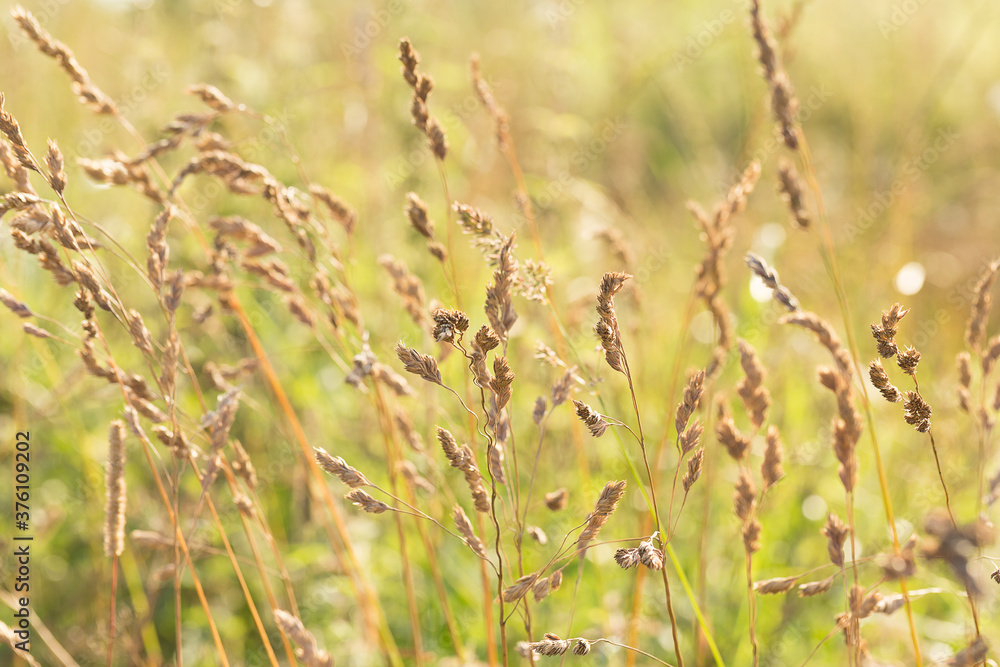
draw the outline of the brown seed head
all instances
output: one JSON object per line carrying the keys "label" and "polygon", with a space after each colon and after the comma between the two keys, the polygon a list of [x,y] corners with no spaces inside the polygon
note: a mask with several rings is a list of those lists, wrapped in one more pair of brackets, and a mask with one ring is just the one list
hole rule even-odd
{"label": "brown seed head", "polygon": [[615,561],[621,568],[626,570],[638,566],[639,560],[638,549],[634,548],[620,548],[616,550],[614,557]]}
{"label": "brown seed head", "polygon": [[564,654],[569,650],[576,640],[563,640],[553,633],[545,633],[544,637],[541,641],[529,643],[528,649],[538,655],[545,656],[559,656]]}
{"label": "brown seed head", "polygon": [[699,448],[688,461],[687,466],[687,470],[683,478],[683,487],[686,494],[691,488],[700,476],[704,457],[704,448]]}
{"label": "brown seed head", "polygon": [[578,539],[578,545],[581,550],[597,537],[598,533],[608,520],[617,507],[625,492],[626,482],[622,481],[608,482],[602,490],[593,512],[589,515],[587,524]]}
{"label": "brown seed head", "polygon": [[466,233],[470,233],[476,236],[487,236],[491,234],[493,230],[493,225],[492,218],[473,207],[457,202],[453,202],[453,210],[458,214],[459,218],[458,222]]}
{"label": "brown seed head", "polygon": [[662,569],[663,563],[663,554],[661,550],[653,546],[652,542],[648,540],[642,541],[637,549],[639,560],[644,566],[651,570],[658,571]]}
{"label": "brown seed head", "polygon": [[784,158],[780,158],[778,168],[779,190],[790,211],[792,218],[799,227],[803,229],[808,228],[810,224],[810,216],[805,207],[803,193],[799,176],[791,162]]}
{"label": "brown seed head", "polygon": [[457,505],[453,508],[452,515],[453,519],[460,534],[467,545],[476,555],[483,559],[487,559],[487,553],[484,545],[481,539],[475,534],[473,526],[471,522],[461,506]]}
{"label": "brown seed head", "polygon": [[457,310],[443,309],[439,309],[434,312],[432,317],[435,325],[432,331],[432,335],[436,341],[453,343],[456,339],[460,341],[463,335],[469,326],[469,320],[467,316],[464,312]]}
{"label": "brown seed head", "polygon": [[344,459],[340,457],[332,457],[324,448],[314,448],[316,461],[325,472],[338,477],[341,481],[352,489],[370,485],[370,483],[363,474],[346,463]]}
{"label": "brown seed head", "polygon": [[437,159],[443,161],[446,157],[449,145],[443,128],[436,118],[430,117],[426,124],[426,132],[429,146]]}
{"label": "brown seed head", "polygon": [[417,194],[413,192],[409,192],[406,196],[406,204],[404,208],[405,213],[411,224],[420,234],[428,239],[433,240],[434,236],[433,231],[433,223],[429,218],[427,205],[421,200]]}
{"label": "brown seed head", "polygon": [[33,316],[33,314],[29,307],[24,303],[16,299],[8,292],[4,289],[0,288],[0,302],[18,316],[22,318],[29,318]]}
{"label": "brown seed head", "polygon": [[389,505],[374,498],[366,492],[360,489],[353,489],[345,495],[345,498],[361,508],[366,512],[376,514],[382,513],[392,509]]}
{"label": "brown seed head", "polygon": [[739,519],[745,523],[749,520],[756,505],[756,489],[751,476],[747,470],[741,468],[739,478],[735,486],[734,501],[734,510]]}
{"label": "brown seed head", "polygon": [[700,421],[696,419],[682,432],[678,438],[678,445],[682,455],[685,455],[698,446],[704,428]]}
{"label": "brown seed head", "polygon": [[727,414],[719,420],[716,426],[716,434],[719,441],[724,446],[731,457],[736,461],[740,461],[748,454],[750,445],[750,439],[738,430],[731,416]]}
{"label": "brown seed head", "polygon": [[775,299],[791,312],[800,310],[799,302],[789,290],[781,284],[777,271],[768,265],[764,259],[753,253],[748,252],[745,257],[745,261],[752,272],[760,278],[772,291]]}
{"label": "brown seed head", "polygon": [[766,445],[763,462],[761,468],[761,473],[765,490],[771,487],[780,479],[784,476],[784,471],[782,466],[783,450],[778,429],[775,426],[771,425],[768,430],[766,438]]}
{"label": "brown seed head", "polygon": [[604,418],[604,417],[595,411],[588,405],[573,398],[573,403],[576,409],[577,416],[585,423],[594,437],[598,437],[602,436],[610,425]]}
{"label": "brown seed head", "polygon": [[534,585],[538,577],[538,573],[534,573],[522,576],[516,580],[513,584],[502,592],[502,597],[504,602],[511,603],[516,601],[525,596]]}
{"label": "brown seed head", "polygon": [[104,545],[105,555],[110,558],[116,557],[122,553],[124,545],[125,508],[126,504],[126,486],[124,476],[124,467],[126,459],[125,444],[125,424],[120,420],[115,420],[111,425],[109,435],[109,448],[106,469],[106,508],[104,530]]}
{"label": "brown seed head", "polygon": [[[971,349],[978,352],[985,337],[985,330],[991,307],[992,298],[990,292],[1000,272],[1000,258],[992,261],[982,273],[974,291],[975,297],[966,328],[965,339]],[[2,106],[2,98],[0,98],[0,106]]]}
{"label": "brown seed head", "polygon": [[745,551],[751,555],[760,549],[760,541],[761,525],[756,518],[752,518],[749,522],[745,523],[742,529],[742,534]]}
{"label": "brown seed head", "polygon": [[776,578],[758,581],[753,584],[753,589],[763,595],[768,595],[784,593],[790,591],[794,586],[799,577],[794,576],[792,577]]}
{"label": "brown seed head", "polygon": [[892,403],[900,402],[902,399],[902,394],[891,382],[879,359],[875,359],[869,363],[869,373],[870,379],[874,387],[878,389],[886,400]]}
{"label": "brown seed head", "polygon": [[798,586],[800,597],[811,597],[829,591],[835,580],[836,575],[832,575],[824,580],[815,581],[804,584]]}
{"label": "brown seed head", "polygon": [[762,385],[765,371],[754,348],[743,339],[739,339],[737,343],[741,358],[741,365],[746,376],[737,384],[737,392],[743,403],[751,422],[754,431],[758,430],[764,422],[771,403],[770,393]]}
{"label": "brown seed head", "polygon": [[844,563],[844,554],[843,545],[849,535],[849,529],[836,515],[831,513],[824,527],[821,532],[828,539],[828,554],[832,563],[837,566],[843,567]]}
{"label": "brown seed head", "polygon": [[402,62],[403,66],[402,71],[404,78],[411,87],[415,87],[418,81],[417,72],[417,67],[420,61],[419,55],[410,42],[409,38],[405,37],[399,41],[399,50],[398,59]]}
{"label": "brown seed head", "polygon": [[679,437],[686,428],[689,420],[696,410],[702,396],[705,376],[704,370],[699,370],[691,375],[685,388],[682,401],[678,405],[675,416],[675,429]]}
{"label": "brown seed head", "polygon": [[490,383],[490,388],[496,399],[497,411],[502,410],[510,400],[512,393],[512,384],[514,377],[514,373],[510,368],[506,357],[499,356],[494,359],[494,375]]}
{"label": "brown seed head", "polygon": [[49,139],[46,157],[46,163],[48,170],[47,180],[51,188],[57,193],[61,195],[66,187],[67,181],[67,176],[64,170],[64,162],[62,154],[54,140]]}
{"label": "brown seed head", "polygon": [[826,347],[834,358],[839,372],[843,377],[845,384],[849,386],[853,378],[852,363],[850,354],[844,346],[830,324],[814,313],[803,311],[800,311],[783,316],[778,322],[785,324],[793,324],[804,328],[813,333],[821,344]]}
{"label": "brown seed head", "polygon": [[273,613],[276,623],[283,633],[292,639],[298,646],[296,655],[306,667],[333,667],[334,662],[327,652],[319,648],[314,636],[307,630],[299,619],[288,612],[276,608]]}
{"label": "brown seed head", "polygon": [[209,84],[202,83],[189,86],[185,91],[187,94],[196,96],[205,104],[218,113],[223,113],[231,110],[235,108],[235,104],[217,88]]}
{"label": "brown seed head", "polygon": [[18,160],[23,168],[29,170],[40,171],[26,144],[17,121],[4,107],[5,96],[0,92],[0,132],[6,137]]}
{"label": "brown seed head", "polygon": [[905,351],[898,352],[897,359],[897,363],[904,373],[914,377],[921,356],[919,351],[912,347],[907,347]]}
{"label": "brown seed head", "polygon": [[918,432],[925,433],[930,429],[930,423],[929,418],[932,413],[932,409],[917,392],[908,391],[904,393],[904,419],[908,424],[913,425]]}
{"label": "brown seed head", "polygon": [[317,199],[322,202],[335,220],[342,225],[348,235],[353,234],[357,221],[357,213],[346,201],[329,190],[317,184],[312,184],[310,187],[310,193]]}
{"label": "brown seed head", "polygon": [[565,488],[561,488],[545,494],[545,503],[548,509],[552,511],[558,511],[563,509],[567,506],[569,491]]}
{"label": "brown seed head", "polygon": [[419,376],[427,381],[435,384],[442,385],[442,378],[435,359],[429,355],[424,355],[411,348],[406,347],[402,340],[396,343],[395,351],[397,356],[403,364],[406,371]]}

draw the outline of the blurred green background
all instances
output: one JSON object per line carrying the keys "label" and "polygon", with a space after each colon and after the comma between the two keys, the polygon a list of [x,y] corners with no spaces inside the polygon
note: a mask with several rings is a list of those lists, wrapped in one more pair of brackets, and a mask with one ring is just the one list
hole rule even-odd
{"label": "blurred green background", "polygon": [[[405,314],[376,258],[391,252],[423,279],[427,297],[454,307],[440,269],[402,215],[406,191],[420,193],[444,237],[448,206],[433,159],[409,118],[409,97],[396,56],[399,37],[410,36],[435,84],[429,110],[443,122],[451,147],[445,166],[451,197],[489,212],[502,232],[517,230],[521,258],[537,257],[490,119],[471,92],[468,63],[473,51],[509,120],[554,280],[552,295],[582,362],[604,379],[580,393],[599,391],[609,414],[633,422],[627,388],[593,353],[594,298],[603,272],[624,269],[637,277],[619,299],[619,316],[636,376],[644,426],[655,442],[669,433],[678,393],[670,373],[707,364],[712,348],[711,320],[702,312],[680,330],[702,243],[685,201],[714,204],[754,157],[762,162],[763,176],[737,224],[724,299],[734,312],[737,333],[759,349],[786,448],[786,478],[762,503],[763,549],[754,559],[757,578],[796,574],[827,563],[821,528],[829,510],[844,516],[844,499],[829,444],[833,399],[815,382],[815,366],[830,359],[807,335],[776,324],[778,310],[752,287],[741,257],[750,249],[770,260],[803,305],[845,331],[815,234],[795,229],[775,188],[778,145],[742,2],[307,2],[51,2],[23,3],[76,57],[146,139],[156,140],[173,115],[203,108],[183,90],[202,81],[280,123],[292,148],[269,126],[236,115],[215,126],[245,159],[302,188],[299,169],[355,206],[360,216],[346,265],[376,356],[400,370],[390,350],[398,338],[428,353],[433,343]],[[955,364],[976,278],[998,249],[1000,78],[1000,7],[991,2],[816,2],[765,5],[803,109],[800,117],[823,193],[863,365],[876,354],[867,326],[896,300],[911,308],[899,337],[922,351],[921,377],[958,515],[973,520],[980,463],[974,422],[957,409]],[[33,610],[80,665],[104,663],[110,569],[101,544],[107,423],[121,412],[121,392],[86,375],[71,347],[25,336],[5,310],[0,341],[1,495],[9,497],[13,433],[30,428],[32,436]],[[266,517],[296,585],[305,623],[341,665],[381,664],[378,649],[365,642],[354,602],[305,492],[306,477],[286,424],[261,378],[250,377],[234,430],[259,468]],[[67,200],[139,258],[156,208],[135,192],[92,185],[74,160],[142,149],[120,127],[78,105],[64,75],[5,19],[0,48],[0,90],[37,156],[54,137],[67,158]],[[247,307],[311,440],[376,478],[387,479],[376,417],[362,396],[342,381],[351,355],[334,360],[267,290],[241,284]],[[689,579],[707,578],[706,613],[727,664],[749,664],[742,548],[730,501],[735,469],[708,431],[703,439],[715,467],[712,497],[692,496],[673,542]],[[552,418],[538,491],[570,487],[572,516],[531,513],[553,541],[587,515],[605,480],[631,478],[611,437],[574,448],[569,409]],[[568,568],[563,590],[536,608],[535,629],[566,634],[569,608],[575,609],[573,635],[624,638],[635,577],[617,570],[608,547],[592,550],[573,604],[575,565]],[[821,599],[758,598],[761,653],[765,665],[800,664],[822,643],[810,664],[844,664],[843,639],[831,634],[844,599],[837,589]],[[173,582],[154,578],[173,556],[126,545],[119,598],[120,665],[151,661],[137,637],[154,627],[166,663],[173,662]],[[872,402],[902,537],[943,501],[927,439],[904,425],[897,405]],[[522,458],[533,452],[532,404],[559,375],[531,357],[536,338],[554,346],[546,308],[522,300],[510,356],[517,376],[512,411]],[[400,647],[411,646],[393,524],[344,506]],[[946,590],[913,603],[925,656],[942,656],[962,646],[968,611],[947,568],[929,563],[910,586]],[[233,664],[262,664],[259,643],[227,560],[207,550],[198,566]],[[78,327],[70,290],[59,287],[0,235],[0,285],[47,317]],[[439,556],[468,647],[485,660],[478,570],[464,544],[443,539]],[[190,311],[213,300],[192,290],[180,324],[194,369],[251,356],[246,340],[228,316],[195,325]],[[867,432],[859,445],[860,481],[855,500],[861,557],[891,547]],[[247,214],[290,249],[295,246],[264,204],[245,204],[201,181],[182,190],[196,215]],[[170,531],[140,448],[128,466],[128,529]],[[409,406],[434,458],[433,425],[462,430],[464,417],[446,395],[411,379],[421,398]],[[907,620],[899,612],[862,626],[876,659],[910,665]],[[444,659],[453,654],[416,538],[412,539],[428,652]],[[478,303],[490,271],[457,231],[453,250],[473,328],[485,321]],[[656,583],[647,579],[640,648],[672,661],[671,635]],[[183,588],[185,664],[214,664],[214,651],[192,589]],[[633,487],[626,510],[601,535],[605,540],[637,537],[644,507]],[[979,561],[985,636],[1000,637],[991,561]],[[143,281],[119,265],[111,275],[143,315],[158,312]],[[198,245],[179,225],[171,231],[172,263],[206,271]],[[683,643],[695,662],[692,607],[678,594]],[[634,254],[625,264],[599,236],[616,229]],[[734,362],[713,387],[731,399],[740,368]],[[603,649],[586,658],[596,664],[623,664],[623,653]],[[136,587],[146,590],[151,620],[132,613]],[[452,357],[441,368],[455,386],[464,383],[462,365]],[[141,359],[122,336],[120,361],[141,371]],[[12,572],[10,529],[3,527],[3,572]],[[43,664],[60,664],[35,634],[36,657]],[[423,497],[430,514],[446,516],[448,503]],[[217,536],[203,518],[202,543],[218,549]],[[531,544],[529,561],[541,566],[549,550]],[[198,482],[188,478],[183,503],[197,502]],[[179,169],[191,153],[163,159],[167,171]],[[233,512],[235,551],[247,556]],[[873,586],[881,574],[870,564],[863,581]],[[197,423],[198,404],[190,395],[185,405]],[[459,497],[464,487],[444,470]]]}

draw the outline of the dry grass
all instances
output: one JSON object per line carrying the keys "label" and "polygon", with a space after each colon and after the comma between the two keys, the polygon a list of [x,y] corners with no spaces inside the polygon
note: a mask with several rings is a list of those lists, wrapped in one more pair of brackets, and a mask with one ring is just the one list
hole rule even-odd
{"label": "dry grass", "polygon": [[[87,617],[93,641],[38,630],[31,648],[56,664],[70,664],[64,642],[88,661],[116,664],[190,664],[533,664],[550,656],[585,656],[602,664],[819,664],[930,664],[932,634],[945,632],[952,665],[983,665],[992,652],[985,609],[996,603],[984,570],[995,536],[990,517],[1000,490],[992,432],[1000,402],[1000,336],[990,337],[991,290],[1000,272],[1000,259],[984,265],[968,300],[965,348],[957,356],[957,403],[978,436],[974,476],[948,466],[939,415],[948,409],[928,396],[927,361],[916,347],[896,342],[921,311],[894,304],[870,327],[879,357],[868,364],[867,380],[929,444],[935,461],[884,460],[876,432],[901,433],[887,411],[871,406],[840,261],[782,49],[794,22],[774,36],[759,2],[753,1],[747,43],[753,40],[786,158],[750,161],[709,212],[689,202],[703,248],[668,322],[656,322],[643,309],[661,296],[643,279],[628,234],[600,231],[623,269],[593,271],[584,309],[564,298],[565,267],[546,265],[532,194],[514,146],[516,116],[485,80],[480,57],[471,58],[472,93],[509,168],[517,208],[531,237],[533,256],[518,246],[518,234],[482,207],[455,201],[450,183],[463,169],[429,98],[435,85],[409,38],[399,40],[400,86],[410,86],[409,119],[423,137],[440,183],[400,194],[393,230],[426,247],[419,256],[366,233],[365,209],[313,179],[278,122],[203,82],[185,90],[204,109],[176,114],[153,140],[144,138],[65,46],[20,6],[11,13],[28,39],[67,75],[80,102],[136,139],[137,145],[68,161],[52,138],[39,160],[0,92],[0,158],[8,179],[0,208],[13,249],[34,264],[28,280],[0,288],[0,301],[40,347],[64,352],[51,391],[73,378],[105,404],[100,423],[111,421],[105,487],[104,552]],[[768,261],[751,251],[736,277],[728,257],[757,217],[749,198],[762,177],[774,180],[802,247],[826,272],[823,291],[803,284],[805,310]],[[805,382],[788,344],[750,335],[741,320],[747,308],[731,284],[759,277],[783,311],[773,340],[805,330],[833,359]],[[107,189],[100,197],[110,211],[119,196],[141,197],[150,215],[127,234],[103,227],[100,214],[76,203],[83,176]],[[276,132],[291,168],[260,163],[226,133],[243,122]],[[808,463],[797,416],[817,431],[823,465]],[[826,524],[804,526],[793,510],[819,501]],[[60,288],[53,303],[35,303],[31,294],[42,278]],[[908,389],[897,387],[881,360],[894,357]],[[328,577],[338,583],[325,601],[307,593]],[[687,339],[701,315],[709,325],[698,347]],[[343,380],[328,390],[325,368]],[[349,489],[339,498],[331,475]],[[786,595],[783,610],[766,596]]]}

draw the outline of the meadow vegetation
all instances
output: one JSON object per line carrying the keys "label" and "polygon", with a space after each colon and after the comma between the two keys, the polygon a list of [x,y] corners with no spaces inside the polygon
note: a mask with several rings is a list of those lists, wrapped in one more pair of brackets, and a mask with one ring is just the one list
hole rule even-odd
{"label": "meadow vegetation", "polygon": [[[998,273],[1000,43],[989,39],[1000,10],[911,3],[720,2],[702,3],[336,3],[215,1],[211,3],[35,3],[10,9],[0,82],[0,356],[1,493],[14,497],[15,433],[30,433],[31,653],[17,649],[16,618],[3,614],[2,659],[30,665],[504,665],[586,661],[595,665],[996,665],[1000,556],[994,549],[1000,478],[994,425],[1000,406],[1000,326],[990,307]],[[13,528],[3,527],[3,573],[15,572]],[[0,582],[2,608],[18,608],[12,576]]]}

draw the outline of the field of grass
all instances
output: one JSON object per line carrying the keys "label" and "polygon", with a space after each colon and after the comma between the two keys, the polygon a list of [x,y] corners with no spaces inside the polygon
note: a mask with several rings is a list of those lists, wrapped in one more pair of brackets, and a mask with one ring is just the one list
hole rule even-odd
{"label": "field of grass", "polygon": [[389,2],[112,1],[26,2],[3,19],[0,133],[0,495],[11,508],[0,531],[0,663],[19,665],[547,665],[995,665],[1000,644],[1000,555],[994,544],[1000,476],[994,425],[1000,405],[1000,323],[990,309],[1000,258],[1000,8],[991,3],[860,2],[704,2]]}

